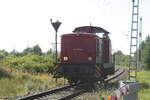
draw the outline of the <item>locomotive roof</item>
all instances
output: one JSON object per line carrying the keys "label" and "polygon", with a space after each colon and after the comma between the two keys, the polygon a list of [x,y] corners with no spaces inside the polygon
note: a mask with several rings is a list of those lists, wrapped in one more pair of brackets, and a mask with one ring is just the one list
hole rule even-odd
{"label": "locomotive roof", "polygon": [[94,33],[100,33],[109,34],[109,32],[104,29],[100,27],[92,26],[80,26],[82,27],[78,27],[73,30],[73,32],[81,32]]}
{"label": "locomotive roof", "polygon": [[92,37],[96,37],[98,35],[86,33],[82,34],[81,35],[79,31],[78,33],[70,33],[61,35],[61,37],[64,36],[69,36],[80,35],[78,36],[83,35],[84,35]]}

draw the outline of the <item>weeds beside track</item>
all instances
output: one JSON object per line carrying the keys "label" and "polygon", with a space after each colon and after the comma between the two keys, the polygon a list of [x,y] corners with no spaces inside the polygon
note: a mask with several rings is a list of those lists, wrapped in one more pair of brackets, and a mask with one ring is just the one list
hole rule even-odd
{"label": "weeds beside track", "polygon": [[[32,100],[40,98],[46,98],[50,100],[51,99],[55,98],[56,99],[57,97],[57,100],[64,100],[73,98],[79,95],[88,91],[87,87],[85,90],[85,88],[75,89],[72,88],[79,86],[79,84],[75,85],[68,85],[61,87],[53,89],[52,89],[42,92],[30,95],[20,98],[16,99],[19,100],[30,100],[28,99]],[[124,73],[125,71],[124,69],[120,69],[118,70],[117,68],[116,73],[116,74],[108,78],[104,81],[104,83],[108,83],[108,82],[113,80],[115,79]],[[62,94],[64,95],[58,96],[53,97],[52,94],[56,95],[57,94],[59,95]],[[68,94],[67,92],[68,90]],[[81,84],[80,85],[81,87]],[[63,91],[65,92],[62,92]],[[60,93],[61,92],[63,93]]]}

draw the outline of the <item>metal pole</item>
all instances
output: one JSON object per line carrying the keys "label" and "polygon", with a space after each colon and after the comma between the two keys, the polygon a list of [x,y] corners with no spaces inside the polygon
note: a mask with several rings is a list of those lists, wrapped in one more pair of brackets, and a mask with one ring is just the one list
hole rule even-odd
{"label": "metal pole", "polygon": [[55,57],[56,62],[54,63],[57,63],[57,55],[58,57],[57,48],[57,35],[58,29],[61,24],[62,23],[57,20],[56,22],[52,22],[52,19],[50,19],[52,25],[55,30],[55,51],[56,57],[55,55],[56,59]]}
{"label": "metal pole", "polygon": [[55,46],[56,52],[56,56],[55,60],[57,64],[57,30],[55,34],[55,39],[56,43]]}
{"label": "metal pole", "polygon": [[141,69],[142,62],[141,59],[142,47],[141,48],[142,36],[142,18],[141,16],[140,21],[139,34],[139,44],[138,57],[138,71],[142,70]]}

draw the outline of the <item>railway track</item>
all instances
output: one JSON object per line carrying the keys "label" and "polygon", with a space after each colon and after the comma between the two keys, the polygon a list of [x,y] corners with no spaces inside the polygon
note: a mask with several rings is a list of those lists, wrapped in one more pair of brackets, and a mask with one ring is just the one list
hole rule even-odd
{"label": "railway track", "polygon": [[43,92],[38,93],[26,96],[16,99],[19,100],[32,100],[40,98],[48,95],[56,93],[60,91],[62,91],[66,89],[72,88],[77,85],[66,85],[61,87],[60,87],[48,90],[47,90]]}
{"label": "railway track", "polygon": [[119,69],[121,70],[120,72],[118,68],[115,72],[115,75],[111,76],[104,80],[105,83],[109,83],[107,82],[111,81],[116,78],[123,74],[125,71],[125,69]]}
{"label": "railway track", "polygon": [[[26,96],[16,99],[19,100],[67,100],[75,97],[81,94],[86,92],[87,91],[89,90],[86,88],[79,88],[77,89],[75,88],[79,86],[82,87],[81,85],[86,85],[84,84],[77,84],[75,85],[66,85],[58,88],[52,89],[42,92]],[[103,81],[105,82],[103,83],[108,83],[108,82],[113,80],[120,76],[121,75],[125,72],[125,69],[116,69],[115,74],[116,75],[111,76]]]}

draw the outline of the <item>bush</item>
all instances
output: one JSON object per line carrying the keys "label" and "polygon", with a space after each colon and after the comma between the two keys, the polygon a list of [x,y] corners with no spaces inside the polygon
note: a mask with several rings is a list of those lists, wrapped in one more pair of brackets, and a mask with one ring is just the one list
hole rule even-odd
{"label": "bush", "polygon": [[23,70],[29,72],[33,73],[37,73],[52,72],[53,70],[53,59],[43,56],[33,55],[29,54],[31,55],[27,55],[22,57],[10,58],[6,58],[4,64],[5,66],[14,67],[14,68]]}
{"label": "bush", "polygon": [[8,71],[3,68],[0,68],[0,78],[11,78],[11,76]]}

